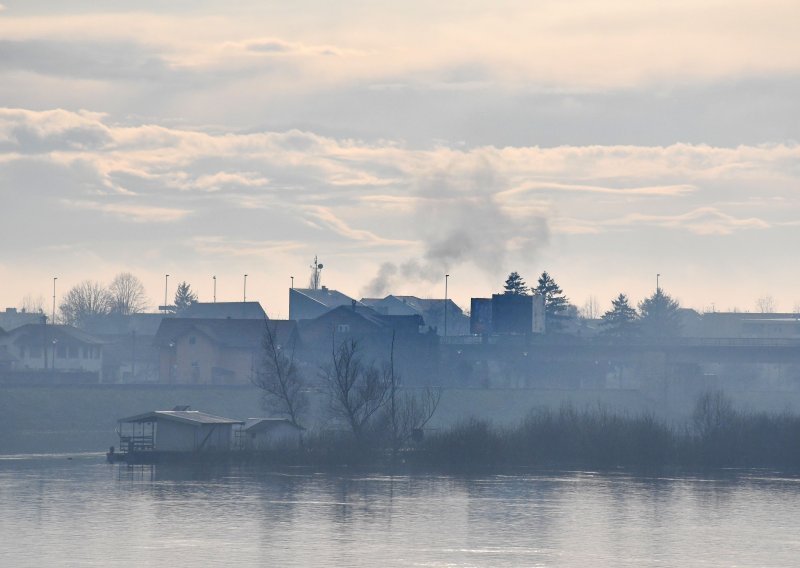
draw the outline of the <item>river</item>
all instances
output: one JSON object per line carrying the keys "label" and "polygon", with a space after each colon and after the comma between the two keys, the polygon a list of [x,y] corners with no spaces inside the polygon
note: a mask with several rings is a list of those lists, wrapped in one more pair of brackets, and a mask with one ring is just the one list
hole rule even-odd
{"label": "river", "polygon": [[367,475],[347,472],[269,471],[245,467],[192,469],[178,466],[132,467],[106,464],[100,454],[0,456],[0,565],[5,567],[108,566],[162,566],[171,568],[204,566],[481,567],[563,566],[568,567],[797,566],[800,550],[797,515],[800,508],[800,477],[755,471],[702,475],[647,476],[579,471],[467,477],[430,475],[401,476]]}

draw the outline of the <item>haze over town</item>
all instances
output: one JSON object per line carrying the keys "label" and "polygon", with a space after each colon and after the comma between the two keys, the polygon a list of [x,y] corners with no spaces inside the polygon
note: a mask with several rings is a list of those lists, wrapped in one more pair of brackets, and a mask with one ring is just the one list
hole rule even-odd
{"label": "haze over town", "polygon": [[543,269],[551,272],[577,307],[594,295],[603,311],[620,291],[637,301],[652,293],[659,272],[662,286],[685,306],[701,310],[753,310],[759,297],[772,296],[777,311],[792,311],[799,302],[800,269],[791,256],[800,222],[798,121],[800,92],[796,2],[656,2],[424,3],[296,2],[289,5],[242,1],[221,9],[214,2],[119,2],[5,1],[0,14],[0,177],[4,213],[0,228],[0,306],[17,306],[26,294],[51,299],[53,276],[61,293],[84,279],[108,282],[117,272],[131,271],[144,281],[153,308],[161,302],[165,274],[171,274],[171,288],[184,279],[208,301],[216,274],[219,299],[241,300],[243,275],[248,273],[248,299],[260,300],[272,316],[286,316],[290,275],[304,286],[311,257],[320,254],[326,284],[356,296],[386,293],[441,297],[448,272],[451,297],[468,309],[469,298],[497,292],[511,269],[532,281]]}

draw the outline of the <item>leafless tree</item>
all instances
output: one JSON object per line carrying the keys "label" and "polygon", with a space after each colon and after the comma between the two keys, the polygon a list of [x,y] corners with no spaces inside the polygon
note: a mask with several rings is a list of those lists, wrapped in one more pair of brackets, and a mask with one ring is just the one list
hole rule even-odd
{"label": "leafless tree", "polygon": [[758,299],[756,302],[756,306],[759,312],[764,313],[774,313],[775,309],[775,303],[774,299],[771,295],[767,295]]}
{"label": "leafless tree", "polygon": [[360,443],[364,442],[366,432],[371,420],[382,407],[386,404],[389,386],[384,373],[375,364],[365,364],[362,359],[358,342],[353,339],[342,341],[337,347],[334,335],[332,342],[332,363],[323,369],[323,378],[327,385],[334,414],[346,422],[356,440]]}
{"label": "leafless tree", "polygon": [[295,362],[295,347],[293,340],[289,346],[282,346],[278,340],[276,327],[266,320],[264,336],[262,342],[262,357],[253,379],[253,383],[263,391],[263,402],[264,408],[287,416],[295,425],[300,426],[301,416],[307,408],[308,399],[304,390],[305,385]]}
{"label": "leafless tree", "polygon": [[60,310],[63,324],[81,326],[89,318],[93,316],[106,315],[110,312],[111,300],[107,289],[97,282],[86,280],[74,286],[66,293],[60,306]]}
{"label": "leafless tree", "polygon": [[394,363],[394,354],[395,338],[393,333],[387,371],[388,397],[386,405],[386,421],[388,425],[392,454],[394,456],[416,435],[421,432],[427,423],[431,420],[437,409],[441,398],[441,389],[431,387],[427,387],[416,393],[402,387],[400,379],[395,372]]}
{"label": "leafless tree", "polygon": [[40,295],[35,297],[31,294],[27,294],[22,300],[20,306],[20,311],[28,313],[44,313],[45,300],[43,296]]}
{"label": "leafless tree", "polygon": [[123,272],[116,275],[112,281],[108,289],[110,298],[110,312],[117,314],[127,315],[144,312],[147,307],[148,302],[143,284],[136,276],[128,272]]}
{"label": "leafless tree", "polygon": [[588,297],[580,311],[580,316],[585,319],[596,319],[600,317],[600,311],[598,301],[596,296],[593,295]]}

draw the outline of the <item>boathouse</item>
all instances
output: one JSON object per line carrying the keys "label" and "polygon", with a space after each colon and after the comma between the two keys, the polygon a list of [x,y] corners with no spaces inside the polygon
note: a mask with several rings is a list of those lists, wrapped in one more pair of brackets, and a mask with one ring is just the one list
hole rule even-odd
{"label": "boathouse", "polygon": [[176,407],[176,409],[153,411],[119,420],[120,451],[127,454],[150,452],[224,452],[238,449],[238,433],[244,423],[243,421],[221,417],[195,410],[188,410],[188,407]]}
{"label": "boathouse", "polygon": [[303,429],[287,419],[275,418],[253,418],[247,420],[244,431],[244,445],[247,450],[261,451],[295,449],[301,448],[301,437]]}

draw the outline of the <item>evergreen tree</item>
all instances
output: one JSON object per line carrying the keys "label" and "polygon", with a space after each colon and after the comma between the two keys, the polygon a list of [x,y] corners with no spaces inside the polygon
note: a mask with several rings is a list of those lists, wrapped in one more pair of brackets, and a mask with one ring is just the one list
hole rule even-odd
{"label": "evergreen tree", "polygon": [[515,271],[510,273],[504,284],[504,294],[521,295],[528,295],[529,289],[525,282],[518,272]]}
{"label": "evergreen tree", "polygon": [[612,308],[606,312],[601,316],[603,331],[604,334],[614,337],[623,337],[630,336],[636,329],[636,322],[638,315],[635,309],[630,306],[628,298],[625,294],[620,293],[618,297],[612,301]]}
{"label": "evergreen tree", "polygon": [[679,303],[673,299],[659,288],[653,295],[645,299],[639,304],[640,322],[643,333],[649,336],[662,338],[678,336],[680,332]]}
{"label": "evergreen tree", "polygon": [[564,295],[562,290],[548,273],[544,271],[538,280],[537,285],[533,290],[536,294],[543,296],[545,305],[545,323],[547,331],[558,331],[562,326],[563,320],[568,317],[566,312],[569,306],[569,299]]}
{"label": "evergreen tree", "polygon": [[192,291],[189,284],[184,281],[179,284],[176,291],[174,303],[176,313],[180,313],[187,309],[192,304],[197,302],[198,300],[197,294]]}

